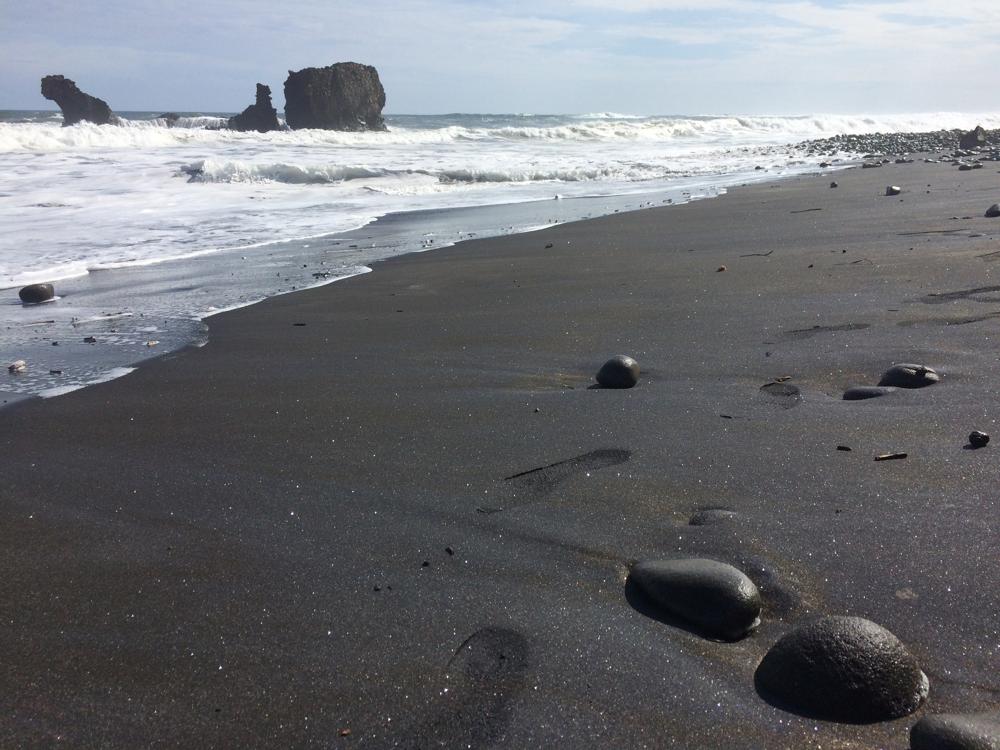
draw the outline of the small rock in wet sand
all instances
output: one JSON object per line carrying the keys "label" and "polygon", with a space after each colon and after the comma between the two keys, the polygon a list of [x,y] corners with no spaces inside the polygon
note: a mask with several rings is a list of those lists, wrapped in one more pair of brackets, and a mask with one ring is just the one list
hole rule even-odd
{"label": "small rock in wet sand", "polygon": [[600,369],[596,376],[597,383],[604,388],[621,389],[633,388],[637,383],[640,375],[640,368],[635,359],[625,355],[618,355],[608,360]]}
{"label": "small rock in wet sand", "polygon": [[993,204],[986,210],[985,217],[991,218],[995,218],[1000,217],[1000,204]]}
{"label": "small rock in wet sand", "polygon": [[93,344],[97,343],[97,338],[92,336],[88,336],[83,339],[84,343],[88,343]]}
{"label": "small rock in wet sand", "polygon": [[896,196],[902,193],[902,189],[898,186],[891,185],[886,187],[885,196]]}
{"label": "small rock in wet sand", "polygon": [[37,304],[51,300],[54,296],[54,288],[52,284],[33,284],[21,288],[19,292],[19,297],[22,302],[26,304]]}
{"label": "small rock in wet sand", "polygon": [[840,187],[836,181],[834,181],[830,183],[830,187],[831,189]]}
{"label": "small rock in wet sand", "polygon": [[990,437],[987,433],[977,430],[972,432],[971,432],[968,438],[970,446],[976,449],[984,447],[989,443]]}
{"label": "small rock in wet sand", "polygon": [[901,363],[889,368],[883,375],[878,385],[912,389],[926,387],[940,382],[940,376],[932,369],[919,364]]}
{"label": "small rock in wet sand", "polygon": [[771,647],[756,671],[757,688],[782,705],[811,717],[850,723],[863,723],[890,720],[908,715],[917,709],[928,693],[928,681],[915,659],[892,633],[873,622],[859,617],[830,616],[825,617],[792,631]]}
{"label": "small rock in wet sand", "polygon": [[880,397],[894,392],[897,389],[893,387],[873,386],[855,386],[847,389],[843,395],[843,400],[863,400]]}
{"label": "small rock in wet sand", "polygon": [[727,271],[727,267],[724,265],[717,267],[717,272],[723,272]]}
{"label": "small rock in wet sand", "polygon": [[692,526],[702,526],[713,525],[734,520],[737,515],[735,511],[719,508],[701,510],[694,514],[690,519],[688,523]]}
{"label": "small rock in wet sand", "polygon": [[738,640],[757,628],[762,602],[760,593],[755,584],[742,572],[729,564],[707,559],[682,559],[663,561],[642,561],[633,566],[628,578],[628,584],[635,586],[653,608],[666,615],[678,618],[706,636],[726,640]]}
{"label": "small rock in wet sand", "polygon": [[926,715],[912,727],[910,734],[910,750],[1000,750],[1000,714],[939,714],[937,715]]}

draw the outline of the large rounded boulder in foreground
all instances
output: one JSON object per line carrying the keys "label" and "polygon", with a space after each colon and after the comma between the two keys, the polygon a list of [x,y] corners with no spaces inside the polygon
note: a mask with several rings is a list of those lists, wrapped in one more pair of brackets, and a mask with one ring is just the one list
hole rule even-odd
{"label": "large rounded boulder in foreground", "polygon": [[33,284],[21,288],[19,292],[19,297],[24,304],[37,304],[51,300],[54,296],[54,287],[50,284]]}
{"label": "large rounded boulder in foreground", "polygon": [[1000,750],[1000,714],[981,714],[973,715],[942,714],[925,716],[910,730],[910,750]]}
{"label": "large rounded boulder in foreground", "polygon": [[747,635],[758,625],[762,602],[760,593],[755,584],[743,573],[731,565],[709,559],[685,559],[664,561],[643,561],[633,565],[626,586],[633,586],[644,598],[647,605],[658,615],[682,621],[698,633],[721,640],[737,640]]}
{"label": "large rounded boulder in foreground", "polygon": [[995,218],[1000,217],[1000,204],[992,204],[987,210],[985,214],[986,218]]}
{"label": "large rounded boulder in foreground", "polygon": [[604,388],[625,389],[634,387],[638,382],[640,371],[638,363],[631,357],[624,355],[617,355],[609,360],[601,367],[596,376],[597,383]]}
{"label": "large rounded boulder in foreground", "polygon": [[848,723],[865,723],[895,719],[908,715],[917,709],[927,694],[928,682],[915,659],[892,633],[871,621],[856,617],[833,616],[821,618],[784,636],[768,652],[756,670],[757,689],[782,707],[811,717]]}
{"label": "large rounded boulder in foreground", "polygon": [[940,376],[934,370],[923,365],[916,364],[902,363],[889,368],[883,375],[878,385],[883,387],[920,388],[935,384],[940,381]]}

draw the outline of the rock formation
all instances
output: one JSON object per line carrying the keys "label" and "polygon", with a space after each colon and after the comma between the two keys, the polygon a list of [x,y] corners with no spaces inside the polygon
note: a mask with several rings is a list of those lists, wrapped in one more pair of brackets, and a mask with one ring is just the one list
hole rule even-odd
{"label": "rock formation", "polygon": [[985,145],[987,141],[986,133],[983,127],[979,124],[976,128],[961,136],[959,146],[963,150],[973,149]]}
{"label": "rock formation", "polygon": [[277,113],[272,104],[270,87],[259,83],[256,86],[256,101],[241,113],[229,119],[228,124],[229,129],[245,132],[254,131],[262,133],[280,129]]}
{"label": "rock formation", "polygon": [[63,126],[73,125],[81,121],[87,121],[98,124],[107,124],[111,122],[113,116],[110,108],[106,102],[81,91],[74,82],[61,75],[49,75],[41,79],[41,93],[47,99],[55,101],[61,109],[64,118]]}
{"label": "rock formation", "polygon": [[284,85],[286,122],[293,129],[313,128],[351,131],[386,130],[381,112],[385,104],[385,93],[375,67],[348,62],[339,63],[323,68],[306,68],[299,71],[290,71]]}

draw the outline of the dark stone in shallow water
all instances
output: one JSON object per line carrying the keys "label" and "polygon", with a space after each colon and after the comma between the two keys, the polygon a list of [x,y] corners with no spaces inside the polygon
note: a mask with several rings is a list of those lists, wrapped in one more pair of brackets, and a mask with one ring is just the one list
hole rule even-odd
{"label": "dark stone in shallow water", "polygon": [[928,684],[915,659],[892,633],[871,621],[856,617],[833,616],[821,618],[784,636],[768,652],[758,667],[755,677],[758,690],[781,707],[815,718],[850,723],[866,723],[900,718],[914,712],[927,694]]}
{"label": "dark stone in shallow water", "polygon": [[897,390],[893,387],[875,386],[855,386],[847,389],[843,395],[843,400],[862,400],[880,397],[891,393]]}
{"label": "dark stone in shallow water", "polygon": [[50,284],[33,284],[21,288],[19,292],[19,297],[23,303],[30,304],[37,304],[51,300],[54,296],[54,287]]}
{"label": "dark stone in shallow water", "polygon": [[910,737],[910,750],[1000,750],[1000,714],[980,714],[974,715],[940,714],[924,716],[911,730]]}
{"label": "dark stone in shallow water", "polygon": [[758,625],[761,606],[761,595],[755,584],[742,572],[729,564],[707,559],[683,559],[664,561],[642,561],[632,567],[627,583],[642,593],[651,607],[660,614],[679,619],[703,635],[724,640],[737,640],[745,636]]}
{"label": "dark stone in shallow water", "polygon": [[617,355],[610,359],[601,367],[596,376],[597,383],[604,388],[625,389],[634,387],[638,382],[640,371],[638,363],[631,357],[624,355]]}
{"label": "dark stone in shallow water", "polygon": [[940,381],[940,377],[933,369],[917,364],[901,363],[890,368],[884,373],[878,385],[905,388],[920,388],[935,384]]}

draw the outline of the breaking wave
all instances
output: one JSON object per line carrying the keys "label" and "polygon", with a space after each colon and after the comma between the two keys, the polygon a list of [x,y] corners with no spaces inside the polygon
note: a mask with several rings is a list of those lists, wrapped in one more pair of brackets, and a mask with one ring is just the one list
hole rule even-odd
{"label": "breaking wave", "polygon": [[971,127],[977,123],[989,128],[1000,128],[1000,114],[975,115],[952,113],[897,115],[817,115],[792,117],[742,116],[702,117],[646,117],[608,113],[567,116],[448,116],[448,125],[429,124],[434,118],[411,116],[388,117],[389,131],[355,133],[319,130],[283,130],[262,134],[225,131],[225,116],[182,116],[170,126],[168,120],[156,117],[138,120],[121,119],[118,125],[99,126],[84,122],[65,129],[52,119],[27,123],[0,123],[0,152],[151,148],[197,145],[218,146],[248,144],[279,147],[343,146],[382,147],[397,145],[457,144],[463,142],[631,142],[658,143],[789,142],[835,135],[880,132],[914,132]]}

